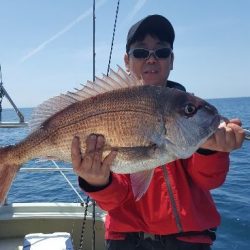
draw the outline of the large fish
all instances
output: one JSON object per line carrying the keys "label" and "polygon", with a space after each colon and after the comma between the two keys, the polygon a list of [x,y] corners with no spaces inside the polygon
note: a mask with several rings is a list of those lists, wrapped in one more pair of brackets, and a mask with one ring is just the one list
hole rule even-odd
{"label": "large fish", "polygon": [[186,158],[192,155],[207,138],[212,135],[219,125],[220,117],[215,107],[203,100],[191,94],[175,89],[165,87],[144,85],[138,80],[130,76],[120,68],[116,72],[112,71],[110,77],[97,78],[95,82],[87,82],[82,89],[52,98],[42,104],[35,110],[31,124],[32,128],[31,132],[24,140],[17,144],[4,147],[0,149],[0,202],[3,202],[14,178],[23,163],[35,158],[51,158],[71,162],[71,145],[73,136],[77,135],[81,140],[81,150],[84,155],[86,137],[92,133],[105,135],[106,140],[104,154],[108,154],[113,147],[119,151],[111,168],[114,173],[129,173],[135,197],[139,199],[147,189],[153,174],[153,169],[158,166],[172,161],[179,158]]}

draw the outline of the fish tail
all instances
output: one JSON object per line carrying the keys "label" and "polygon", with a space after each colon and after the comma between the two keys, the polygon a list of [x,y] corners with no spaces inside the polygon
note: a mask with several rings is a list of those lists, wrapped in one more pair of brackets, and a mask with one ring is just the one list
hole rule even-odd
{"label": "fish tail", "polygon": [[5,199],[18,170],[20,169],[20,165],[19,165],[12,159],[11,154],[14,148],[16,147],[12,146],[6,146],[8,147],[0,148],[0,205],[4,203]]}

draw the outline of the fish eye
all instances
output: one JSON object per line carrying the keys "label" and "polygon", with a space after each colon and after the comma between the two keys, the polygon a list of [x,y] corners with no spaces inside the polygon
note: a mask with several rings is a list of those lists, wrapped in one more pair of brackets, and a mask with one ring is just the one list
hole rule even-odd
{"label": "fish eye", "polygon": [[196,113],[197,109],[196,106],[190,103],[189,103],[185,106],[184,111],[186,115],[194,115],[192,114]]}

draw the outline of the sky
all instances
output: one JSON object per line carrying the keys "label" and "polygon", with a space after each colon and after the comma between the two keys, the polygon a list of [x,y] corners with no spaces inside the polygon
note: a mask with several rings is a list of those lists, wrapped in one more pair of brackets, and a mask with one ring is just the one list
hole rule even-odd
{"label": "sky", "polygon": [[[93,31],[92,0],[54,0],[33,1],[29,0],[0,0],[0,63],[2,67],[2,78],[4,86],[15,103],[19,107],[35,107],[49,98],[78,88],[88,80],[93,80]],[[151,14],[161,14],[168,18],[174,27],[176,35],[174,46],[174,68],[170,75],[169,79],[182,83],[188,91],[203,98],[221,98],[250,96],[250,1],[246,0],[187,0],[120,0],[120,5],[111,62],[111,68],[116,70],[118,65],[124,67],[123,60],[127,33],[132,24],[144,17]],[[100,76],[107,71],[117,0],[96,0],[95,48],[96,52],[95,63],[96,76]],[[5,109],[11,106],[5,97],[2,104]]]}

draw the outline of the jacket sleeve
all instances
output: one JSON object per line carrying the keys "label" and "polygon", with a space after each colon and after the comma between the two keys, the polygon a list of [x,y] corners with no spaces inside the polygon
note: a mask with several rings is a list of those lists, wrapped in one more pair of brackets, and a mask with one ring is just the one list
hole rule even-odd
{"label": "jacket sleeve", "polygon": [[111,174],[109,184],[104,187],[100,188],[94,187],[87,184],[84,180],[79,178],[79,184],[85,193],[95,200],[98,204],[103,210],[108,211],[118,207],[128,199],[132,197],[132,192],[131,188],[129,175],[125,175],[119,174],[119,175],[112,173]]}
{"label": "jacket sleeve", "polygon": [[194,153],[191,157],[184,161],[184,165],[186,165],[189,174],[193,181],[197,184],[202,188],[208,190],[214,189],[222,185],[226,178],[227,173],[229,169],[229,153],[221,152],[215,152],[215,153],[207,155],[202,154],[198,153]]}

